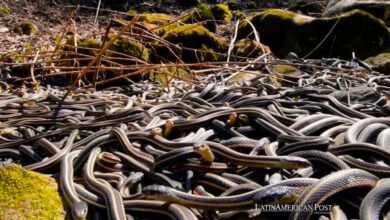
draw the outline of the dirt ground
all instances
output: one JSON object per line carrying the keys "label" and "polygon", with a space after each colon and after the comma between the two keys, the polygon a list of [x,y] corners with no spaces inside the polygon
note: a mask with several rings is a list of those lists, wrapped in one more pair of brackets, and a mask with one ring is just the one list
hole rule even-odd
{"label": "dirt ground", "polygon": [[[110,19],[124,18],[126,15],[126,11],[133,9],[138,11],[159,12],[169,13],[177,16],[195,6],[180,4],[178,0],[157,0],[152,1],[126,0],[121,1],[117,0],[106,1],[102,1],[97,23],[95,26],[94,22],[98,0],[67,0],[63,1],[55,0],[0,0],[0,9],[7,9],[8,13],[0,13],[0,55],[14,51],[23,51],[33,47],[39,48],[52,46],[55,41],[61,34],[68,23],[69,17],[78,4],[80,6],[74,19],[76,30],[78,35],[83,37],[104,35],[105,28]],[[14,30],[19,23],[29,21],[38,27],[38,33],[33,36],[23,35]],[[248,9],[248,13],[266,8],[275,7],[281,7],[291,2],[278,0],[269,1],[259,0],[257,4],[257,9]],[[223,1],[217,0],[211,0],[206,3],[223,3]],[[247,9],[243,1],[238,1],[243,8],[243,11]],[[73,27],[67,29],[70,34]]]}

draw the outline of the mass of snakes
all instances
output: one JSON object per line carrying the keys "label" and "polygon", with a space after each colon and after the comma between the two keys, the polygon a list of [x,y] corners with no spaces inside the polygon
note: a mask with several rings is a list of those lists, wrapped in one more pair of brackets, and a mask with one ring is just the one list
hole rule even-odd
{"label": "mass of snakes", "polygon": [[[36,88],[15,89],[5,81],[0,83],[0,160],[19,164],[27,169],[55,178],[68,209],[70,219],[83,219],[88,215],[95,219],[169,219],[186,220],[205,219],[209,220],[226,219],[331,219],[335,220],[354,219],[390,219],[390,116],[390,77],[373,71],[360,60],[347,61],[335,59],[305,60],[294,59],[287,62],[301,71],[300,75],[285,75],[282,81],[275,82],[270,75],[260,75],[238,82],[230,81],[232,73],[224,71],[197,77],[200,83],[194,84],[178,80],[172,81],[168,87],[148,80],[122,86],[93,89],[83,88],[72,91],[49,84]],[[254,71],[267,67],[253,64],[248,70]]]}

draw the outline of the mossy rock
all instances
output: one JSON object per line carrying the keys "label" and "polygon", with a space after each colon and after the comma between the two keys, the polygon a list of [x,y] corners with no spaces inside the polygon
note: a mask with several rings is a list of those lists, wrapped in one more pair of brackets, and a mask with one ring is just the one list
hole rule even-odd
{"label": "mossy rock", "polygon": [[36,34],[38,31],[38,29],[36,25],[31,22],[25,22],[18,24],[17,28],[22,34],[27,35],[31,35],[29,36]]}
{"label": "mossy rock", "polygon": [[221,23],[226,22],[224,23],[229,23],[232,19],[232,15],[231,11],[230,11],[228,6],[223,4],[217,4],[211,8],[211,11],[213,15],[217,22]]}
{"label": "mossy rock", "polygon": [[26,170],[17,165],[12,164],[10,165],[4,165],[0,170],[0,220],[16,219],[20,220],[43,219],[65,219],[65,213],[62,201],[58,191],[58,186],[54,179],[47,177],[31,171]]}
{"label": "mossy rock", "polygon": [[235,20],[240,20],[245,18],[246,16],[244,13],[238,10],[236,10],[232,12],[232,19]]}
{"label": "mossy rock", "polygon": [[[278,57],[284,58],[288,53],[293,52],[302,57],[310,53],[310,58],[337,57],[350,59],[353,51],[357,56],[364,59],[389,50],[390,36],[389,30],[382,20],[378,19],[370,14],[359,10],[355,10],[333,18],[315,18],[296,14],[288,11],[274,9],[258,13],[253,16],[249,19],[260,34],[262,42],[270,47],[273,53]],[[239,27],[239,38],[245,38],[252,33],[251,27],[245,22]],[[329,35],[329,30],[333,30]],[[329,36],[324,40],[327,35]],[[318,48],[313,51],[317,46]]]}
{"label": "mossy rock", "polygon": [[164,25],[170,22],[175,20],[176,19],[172,16],[167,14],[157,13],[145,13],[147,12],[140,14],[139,22],[142,22],[150,24],[160,25]]}
{"label": "mossy rock", "polygon": [[336,1],[331,1],[323,14],[323,17],[330,17],[339,15],[344,13],[350,11],[358,9],[366,12],[371,14],[385,22],[387,26],[390,26],[390,2],[382,1],[371,1],[351,0],[340,0]]}
{"label": "mossy rock", "polygon": [[270,52],[270,48],[264,45],[259,45],[255,40],[247,39],[242,39],[236,42],[235,43],[233,49],[233,54],[237,56],[244,57],[255,58],[263,54],[263,49],[265,53]]}
{"label": "mossy rock", "polygon": [[202,26],[194,24],[187,24],[189,25],[180,26],[172,29],[163,36],[162,38],[176,44],[180,43],[184,46],[196,49],[201,49],[203,44],[209,48],[219,51],[225,47],[224,43],[220,40],[212,33]]}
{"label": "mossy rock", "polygon": [[369,64],[372,69],[379,72],[389,75],[390,75],[390,53],[383,53],[374,57],[366,58],[368,59],[364,60],[367,64]]}
{"label": "mossy rock", "polygon": [[118,52],[135,57],[143,60],[147,62],[149,61],[149,52],[147,48],[142,44],[138,42],[133,39],[125,38],[120,38],[116,40],[115,40],[111,47],[110,46],[110,50]]}
{"label": "mossy rock", "polygon": [[[189,24],[187,25],[181,26],[174,28],[167,32],[162,36],[163,39],[175,44],[180,44],[180,45],[188,48],[197,49],[197,51],[190,50],[186,50],[181,51],[182,55],[182,59],[187,62],[217,61],[220,57],[214,52],[221,52],[225,50],[225,44],[220,40],[212,33],[204,27],[200,25]],[[168,57],[172,57],[172,54],[167,54],[161,53]],[[168,50],[164,52],[169,53]]]}
{"label": "mossy rock", "polygon": [[281,65],[273,65],[269,67],[269,68],[273,75],[273,77],[270,77],[269,80],[271,83],[277,86],[291,86],[291,83],[290,85],[289,80],[299,77],[302,73],[301,71],[294,66],[290,65],[285,65],[279,64]]}
{"label": "mossy rock", "polygon": [[[92,38],[79,38],[81,39],[77,39],[77,45],[79,54],[80,53],[89,55],[94,56],[98,53],[98,51],[101,47],[102,43]],[[72,36],[68,38],[66,44],[74,46],[74,36]],[[69,50],[73,51],[75,49],[68,48],[65,50]]]}
{"label": "mossy rock", "polygon": [[298,12],[302,13],[306,15],[313,15],[311,14],[321,15],[324,11],[326,7],[324,4],[324,1],[312,0],[296,0],[290,5],[289,10]]}
{"label": "mossy rock", "polygon": [[215,32],[217,28],[217,25],[213,14],[206,4],[200,4],[197,9],[191,12],[184,16],[181,20],[181,22],[188,24],[200,23],[201,21],[206,28],[212,32]]}
{"label": "mossy rock", "polygon": [[177,80],[190,79],[190,74],[186,71],[184,69],[173,67],[165,67],[167,68],[162,68],[155,70],[157,71],[152,72],[149,74],[149,78],[150,80],[155,82],[159,82],[163,85],[167,85],[167,82],[171,80]]}

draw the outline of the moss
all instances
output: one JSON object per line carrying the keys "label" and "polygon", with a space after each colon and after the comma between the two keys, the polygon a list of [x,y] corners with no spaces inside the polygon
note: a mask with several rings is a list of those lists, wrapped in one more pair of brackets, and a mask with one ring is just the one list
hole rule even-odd
{"label": "moss", "polygon": [[181,20],[181,22],[185,23],[190,24],[201,22],[205,24],[203,25],[209,30],[212,32],[215,32],[217,27],[217,25],[213,14],[206,4],[200,4],[197,10],[191,12],[184,16]]}
{"label": "moss", "polygon": [[237,56],[246,57],[255,58],[262,54],[263,54],[263,48],[265,52],[269,52],[269,48],[267,46],[263,45],[259,45],[255,40],[247,39],[241,39],[234,44],[233,53],[233,54]]}
{"label": "moss", "polygon": [[[333,27],[335,28],[320,46],[311,55],[312,58],[330,57],[339,57],[349,59],[354,51],[358,57],[365,58],[389,50],[390,36],[389,31],[386,26],[382,21],[367,13],[358,10],[352,11],[337,17],[329,18],[314,18],[300,15],[290,12],[282,10],[269,10],[256,14],[249,19],[254,25],[259,33],[264,44],[269,45],[274,54],[279,57],[285,57],[289,52],[293,52],[301,56],[305,56],[310,52],[320,43]],[[245,38],[251,34],[252,30],[248,24],[244,22],[240,27],[239,32],[239,38]]]}
{"label": "moss", "polygon": [[302,72],[295,67],[290,65],[274,65],[276,66],[271,66],[270,69],[272,73],[280,77],[281,78],[283,78],[287,76],[300,76]]}
{"label": "moss", "polygon": [[169,41],[173,43],[179,43],[187,47],[198,49],[200,49],[205,46],[212,49],[219,51],[224,48],[223,42],[218,39],[215,35],[202,26],[193,24],[187,24],[189,25],[180,26],[172,29],[163,36],[162,38]]}
{"label": "moss", "polygon": [[[199,62],[207,60],[217,60],[220,58],[214,52],[222,52],[225,48],[225,44],[220,40],[212,33],[202,26],[193,24],[187,24],[189,25],[180,26],[176,27],[165,33],[162,37],[163,39],[171,42],[176,44],[180,44],[183,46],[188,48],[199,49],[199,50],[195,52],[191,50],[182,50],[182,60],[189,62]],[[163,55],[169,56],[173,55],[165,54]]]}
{"label": "moss", "polygon": [[163,85],[167,85],[167,82],[171,80],[172,79],[179,79],[177,80],[184,79],[188,79],[190,78],[190,74],[186,71],[184,69],[172,67],[168,67],[166,68],[161,68],[156,70],[156,71],[149,74],[149,78],[150,80],[155,82],[159,82]]}
{"label": "moss", "polygon": [[[92,50],[95,49],[100,49],[101,45],[101,42],[96,41],[95,39],[89,38],[81,38],[77,40],[77,41],[78,52],[80,53],[89,55],[94,56],[97,54],[97,50]],[[66,44],[64,48],[65,51],[74,51],[74,48],[70,46],[74,46],[74,37],[73,35],[67,38]]]}
{"label": "moss", "polygon": [[52,179],[24,169],[17,165],[8,165],[0,169],[0,220],[11,219],[27,219],[25,220],[34,219],[65,219],[65,214],[61,198],[58,192],[58,187],[56,182]]}
{"label": "moss", "polygon": [[148,13],[144,12],[146,13],[142,13],[139,20],[140,22],[144,22],[149,24],[164,25],[176,19],[170,15],[166,14],[158,13]]}
{"label": "moss", "polygon": [[3,16],[9,14],[9,9],[7,8],[0,8],[0,16]]}
{"label": "moss", "polygon": [[20,28],[21,32],[22,33],[26,35],[35,35],[33,34],[37,33],[38,29],[33,23],[29,22],[23,22],[18,25],[18,28]]}
{"label": "moss", "polygon": [[232,13],[230,11],[228,6],[223,4],[217,4],[211,8],[211,11],[214,17],[217,21],[223,21],[227,23],[231,21],[232,17]]}
{"label": "moss", "polygon": [[232,18],[235,20],[244,19],[246,16],[244,13],[238,10],[236,10],[232,12]]}
{"label": "moss", "polygon": [[122,53],[132,56],[136,57],[145,61],[149,61],[149,53],[147,49],[140,43],[132,39],[122,38],[118,38],[120,39],[115,40],[112,46],[111,45],[111,50],[113,50]]}

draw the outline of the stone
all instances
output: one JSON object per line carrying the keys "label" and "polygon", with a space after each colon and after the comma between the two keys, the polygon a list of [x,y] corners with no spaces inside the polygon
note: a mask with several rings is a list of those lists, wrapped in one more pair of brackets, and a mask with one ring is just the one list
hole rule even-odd
{"label": "stone", "polygon": [[383,53],[376,56],[368,58],[365,60],[363,61],[366,62],[373,70],[386,74],[390,74],[390,53]]}
{"label": "stone", "polygon": [[0,33],[5,33],[9,31],[10,30],[6,27],[0,27]]}
{"label": "stone", "polygon": [[361,0],[339,0],[335,1],[330,1],[322,17],[330,17],[342,14],[343,13],[357,9],[370,13],[385,22],[387,26],[390,26],[390,2],[386,1]]}
{"label": "stone", "polygon": [[292,11],[298,12],[307,15],[321,15],[324,11],[326,7],[326,6],[324,3],[324,1],[310,0],[296,0],[290,5],[288,9]]}
{"label": "stone", "polygon": [[[350,59],[354,51],[356,56],[363,59],[385,52],[389,51],[390,47],[390,33],[383,21],[366,12],[359,10],[354,10],[332,18],[317,18],[296,14],[292,12],[283,10],[273,9],[258,13],[249,18],[251,22],[256,28],[260,35],[261,42],[269,46],[271,50],[277,57],[282,58],[286,57],[291,52],[296,53],[299,57],[303,57],[307,56],[311,58],[334,57],[339,57],[345,59]],[[238,34],[239,39],[246,38],[249,36],[253,37],[253,31],[249,24],[244,22],[240,25]]]}
{"label": "stone", "polygon": [[[179,44],[184,47],[191,48],[197,50],[187,50],[177,51],[177,53],[181,53],[183,61],[190,62],[217,61],[220,57],[214,52],[220,52],[224,51],[226,47],[225,43],[216,37],[216,36],[203,26],[195,24],[187,24],[187,25],[175,27],[166,32],[162,37],[163,39],[175,44]],[[161,50],[157,53],[161,56],[169,60],[173,60],[173,54],[169,51],[165,50]]]}

